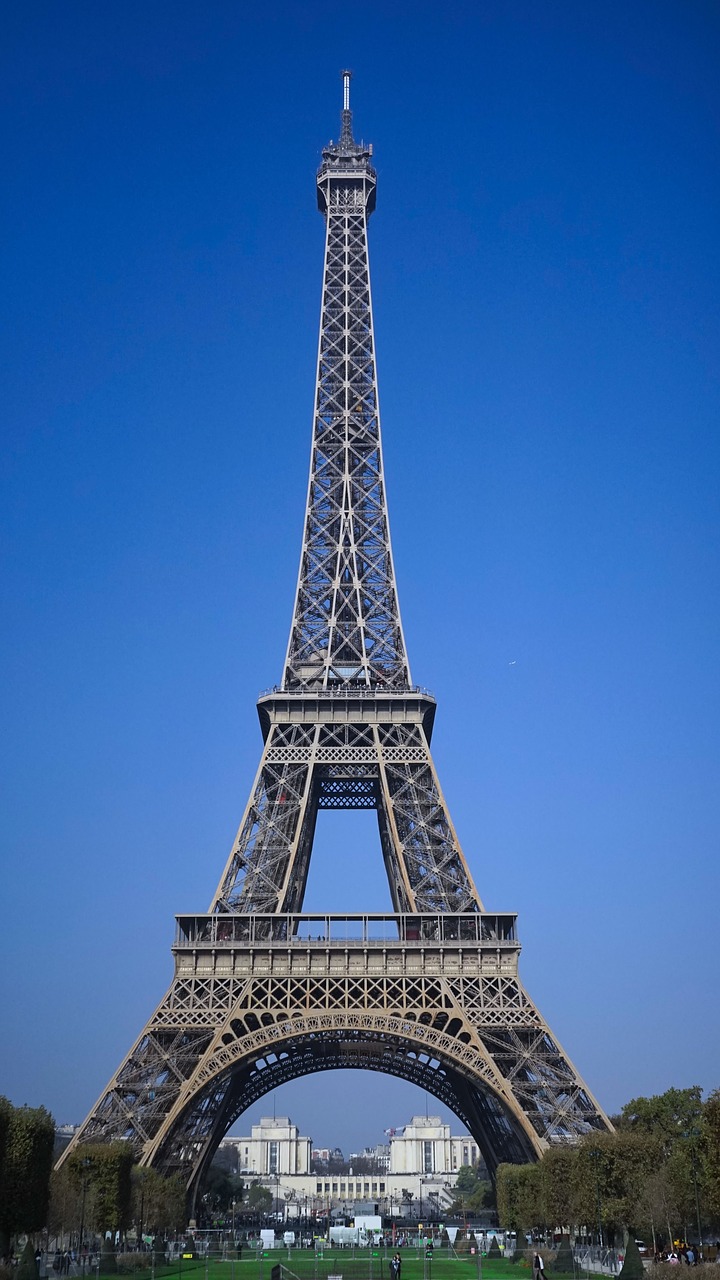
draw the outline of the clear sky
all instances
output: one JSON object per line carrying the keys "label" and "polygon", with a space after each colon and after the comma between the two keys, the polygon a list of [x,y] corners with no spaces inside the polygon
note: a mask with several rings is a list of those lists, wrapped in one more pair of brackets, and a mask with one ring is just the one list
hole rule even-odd
{"label": "clear sky", "polygon": [[[29,0],[4,12],[2,459],[2,884],[0,1092],[74,1122],[83,1118],[169,985],[174,914],[208,908],[260,758],[255,696],[280,678],[297,571],[310,440],[323,244],[313,179],[322,145],[339,131],[340,68],[352,66],[356,134],[374,142],[379,179],[371,255],[387,480],[400,600],[414,678],[439,697],[433,751],[455,823],[486,907],[519,912],[523,981],[597,1097],[610,1112],[635,1095],[685,1085],[719,1086],[718,482],[720,10],[714,0],[501,0],[341,3]],[[284,1086],[275,1104],[318,1143],[360,1147],[425,1107],[425,1096],[398,1082],[361,1074]],[[372,815],[321,815],[306,906],[317,909],[384,908],[390,905]]]}

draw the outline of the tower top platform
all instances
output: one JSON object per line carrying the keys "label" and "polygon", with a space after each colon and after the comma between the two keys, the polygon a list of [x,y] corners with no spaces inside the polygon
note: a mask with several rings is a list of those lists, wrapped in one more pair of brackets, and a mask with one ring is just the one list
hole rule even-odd
{"label": "tower top platform", "polygon": [[375,197],[376,172],[370,162],[373,151],[372,144],[367,144],[363,141],[356,142],[353,135],[352,114],[350,107],[350,81],[352,73],[346,70],[341,73],[343,80],[343,106],[341,114],[341,129],[339,141],[331,141],[323,148],[322,161],[317,173],[318,193],[318,206],[324,214],[328,207],[327,179],[332,178],[346,180],[350,178],[363,178],[367,184],[367,197],[366,206],[368,215],[375,207]]}

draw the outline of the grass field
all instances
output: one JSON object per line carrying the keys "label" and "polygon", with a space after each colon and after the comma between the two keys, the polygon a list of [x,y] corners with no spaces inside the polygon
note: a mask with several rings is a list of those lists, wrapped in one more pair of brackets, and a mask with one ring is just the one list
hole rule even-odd
{"label": "grass field", "polygon": [[[339,1277],[343,1280],[390,1280],[389,1262],[393,1251],[389,1249],[328,1250],[317,1256],[313,1250],[279,1248],[272,1250],[244,1252],[241,1260],[221,1260],[212,1257],[184,1260],[156,1271],[157,1280],[270,1280],[328,1280],[332,1277]],[[402,1265],[401,1280],[528,1280],[530,1272],[526,1264],[514,1264],[501,1259],[489,1259],[483,1256],[463,1254],[458,1256],[446,1249],[436,1248],[431,1261],[426,1259],[423,1250],[406,1248],[401,1251]]]}

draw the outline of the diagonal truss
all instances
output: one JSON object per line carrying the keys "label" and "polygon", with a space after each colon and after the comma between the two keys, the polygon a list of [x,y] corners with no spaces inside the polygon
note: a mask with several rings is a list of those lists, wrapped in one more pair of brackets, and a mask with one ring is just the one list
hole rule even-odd
{"label": "diagonal truss", "polygon": [[[298,585],[282,684],[257,702],[264,742],[260,764],[235,841],[206,916],[179,917],[171,987],[63,1157],[79,1143],[123,1138],[135,1143],[141,1162],[184,1175],[193,1194],[223,1133],[248,1105],[283,1081],[333,1067],[365,1067],[411,1079],[445,1102],[468,1125],[492,1170],[501,1160],[530,1160],[548,1147],[611,1126],[519,981],[515,917],[487,914],[478,895],[447,809],[430,751],[436,701],[411,683],[395,585],[383,475],[367,244],[367,220],[375,205],[376,178],[369,148],[353,139],[347,72],[340,141],[325,148],[317,179],[318,199],[327,227],[311,466]],[[387,916],[314,917],[301,915],[318,810],[375,808],[394,912]]]}

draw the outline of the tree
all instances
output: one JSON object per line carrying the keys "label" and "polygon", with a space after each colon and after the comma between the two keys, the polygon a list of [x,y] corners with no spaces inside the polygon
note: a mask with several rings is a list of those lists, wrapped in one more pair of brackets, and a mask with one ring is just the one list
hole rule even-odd
{"label": "tree", "polygon": [[499,1166],[496,1179],[498,1217],[501,1225],[510,1229],[523,1230],[544,1225],[546,1220],[541,1166],[537,1164],[511,1165],[505,1164]]}
{"label": "tree", "polygon": [[4,1195],[5,1179],[4,1171],[9,1129],[11,1117],[14,1108],[7,1098],[0,1096],[0,1195]]}
{"label": "tree", "polygon": [[117,1274],[117,1261],[114,1242],[111,1237],[103,1236],[101,1250],[98,1266],[99,1274],[104,1275]]}
{"label": "tree", "polygon": [[521,1228],[526,1230],[535,1227],[543,1227],[547,1220],[543,1191],[542,1172],[539,1163],[520,1165],[518,1173],[517,1212]]}
{"label": "tree", "polygon": [[208,1212],[217,1214],[225,1212],[233,1197],[231,1175],[215,1164],[211,1164],[206,1173],[201,1186],[201,1193],[203,1202]]}
{"label": "tree", "polygon": [[212,1163],[202,1184],[203,1188],[202,1201],[207,1213],[216,1219],[223,1219],[230,1213],[233,1202],[239,1203],[243,1200],[244,1188],[243,1179],[237,1175],[229,1175]]}
{"label": "tree", "polygon": [[468,1213],[474,1214],[485,1208],[494,1206],[494,1191],[491,1183],[478,1177],[478,1167],[469,1165],[462,1165],[458,1170],[455,1188],[455,1198],[450,1208],[450,1213],[455,1216],[464,1216]]}
{"label": "tree", "polygon": [[645,1180],[636,1226],[649,1226],[653,1244],[653,1252],[657,1247],[657,1237],[658,1233],[665,1237],[667,1242],[672,1241],[674,1234],[672,1223],[679,1220],[679,1213],[674,1198],[674,1192],[665,1163],[659,1163],[656,1169],[650,1172]]}
{"label": "tree", "polygon": [[498,1220],[501,1226],[510,1229],[517,1229],[516,1185],[515,1166],[510,1164],[500,1164],[497,1170],[496,1177],[496,1189],[498,1213]]}
{"label": "tree", "polygon": [[4,1242],[0,1252],[7,1254],[7,1243],[12,1235],[22,1232],[34,1232],[44,1228],[47,1218],[55,1127],[53,1118],[45,1108],[15,1107],[3,1098],[0,1107],[2,1138],[2,1162],[0,1166],[0,1234]]}
{"label": "tree", "polygon": [[35,1258],[35,1247],[29,1237],[24,1247],[16,1274],[16,1280],[38,1280],[39,1274],[38,1267]]}
{"label": "tree", "polygon": [[545,1210],[548,1226],[556,1228],[568,1228],[575,1223],[575,1188],[574,1184],[576,1157],[575,1149],[567,1146],[557,1146],[548,1150],[544,1155],[541,1162],[541,1170]]}
{"label": "tree", "polygon": [[476,1189],[478,1181],[477,1170],[473,1165],[460,1165],[457,1174],[455,1186],[457,1192],[467,1195],[472,1195]]}
{"label": "tree", "polygon": [[634,1238],[631,1234],[627,1242],[624,1261],[619,1276],[624,1280],[643,1280],[644,1270],[642,1259],[640,1255],[639,1250]]}
{"label": "tree", "polygon": [[186,1187],[178,1175],[166,1176],[149,1167],[136,1166],[131,1170],[132,1196],[131,1217],[139,1233],[155,1236],[164,1232],[181,1230],[186,1220]]}
{"label": "tree", "polygon": [[621,1131],[615,1134],[597,1132],[586,1136],[577,1149],[575,1172],[575,1222],[601,1223],[612,1236],[624,1227],[634,1226],[640,1218],[646,1180],[657,1163],[659,1148],[657,1142],[643,1132]]}
{"label": "tree", "polygon": [[87,1190],[85,1212],[86,1224],[101,1233],[108,1231],[125,1231],[131,1219],[132,1188],[131,1175],[134,1155],[132,1147],[127,1142],[118,1141],[106,1144],[88,1144],[77,1147],[68,1160],[69,1173],[78,1193],[85,1182]]}
{"label": "tree", "polygon": [[683,1089],[670,1089],[660,1095],[634,1099],[623,1108],[620,1119],[620,1128],[644,1133],[655,1140],[659,1148],[657,1170],[662,1169],[661,1186],[669,1232],[680,1231],[685,1224],[697,1221],[699,1199],[705,1199],[704,1177],[707,1167],[704,1157],[706,1129],[705,1117],[707,1105],[703,1105],[700,1085]]}
{"label": "tree", "polygon": [[58,1236],[68,1231],[76,1230],[79,1225],[79,1205],[76,1185],[70,1176],[70,1171],[65,1163],[60,1169],[52,1171],[50,1181],[50,1197],[47,1220],[47,1226],[52,1236]]}
{"label": "tree", "polygon": [[675,1210],[671,1220],[676,1224],[676,1233],[684,1234],[684,1228],[687,1224],[696,1223],[696,1187],[698,1201],[701,1193],[702,1169],[699,1162],[699,1128],[684,1136],[684,1140],[676,1143],[666,1158],[663,1169],[668,1189],[668,1200]]}
{"label": "tree", "polygon": [[[720,1217],[720,1089],[711,1095],[704,1104],[699,1086],[669,1090],[660,1096],[635,1098],[625,1106],[617,1120],[615,1133],[596,1131],[587,1135],[577,1147],[555,1147],[546,1152],[539,1166],[500,1166],[497,1177],[498,1210],[501,1224],[517,1228],[544,1224],[569,1229],[582,1224],[600,1229],[609,1240],[623,1229],[651,1228],[654,1243],[657,1230],[671,1238],[698,1221],[703,1210]],[[540,1195],[530,1169],[540,1168],[542,1181]]]}
{"label": "tree", "polygon": [[660,1139],[665,1149],[670,1149],[689,1131],[698,1125],[702,1114],[702,1090],[700,1086],[694,1086],[681,1090],[672,1088],[660,1095],[633,1099],[622,1108],[619,1124],[619,1129],[630,1129]]}
{"label": "tree", "polygon": [[456,1200],[451,1207],[451,1212],[464,1214],[465,1212],[474,1215],[484,1209],[495,1208],[495,1193],[491,1181],[478,1180],[474,1192],[466,1199]]}
{"label": "tree", "polygon": [[263,1186],[259,1183],[255,1182],[250,1186],[247,1199],[248,1206],[251,1211],[256,1214],[262,1215],[270,1212],[272,1208],[273,1197],[269,1189]]}
{"label": "tree", "polygon": [[568,1237],[566,1235],[561,1242],[552,1266],[553,1273],[564,1274],[574,1275],[575,1267],[573,1251]]}
{"label": "tree", "polygon": [[720,1089],[713,1091],[708,1097],[704,1106],[701,1127],[701,1158],[703,1177],[703,1203],[705,1208],[716,1221],[720,1219]]}

